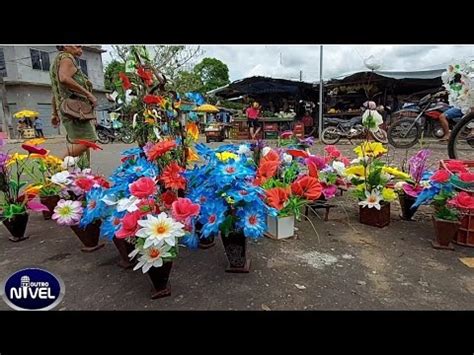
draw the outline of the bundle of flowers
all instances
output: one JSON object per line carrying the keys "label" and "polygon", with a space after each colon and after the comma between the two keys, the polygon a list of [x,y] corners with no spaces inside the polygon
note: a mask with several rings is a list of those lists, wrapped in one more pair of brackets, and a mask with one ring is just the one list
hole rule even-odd
{"label": "bundle of flowers", "polygon": [[[201,205],[198,221],[202,224],[201,237],[208,238],[212,235],[216,235],[220,230],[225,237],[231,232],[242,232],[246,237],[255,239],[261,237],[266,229],[266,217],[267,213],[275,215],[276,211],[265,204],[262,198],[265,192],[253,183],[257,173],[251,151],[248,145],[237,146],[233,145],[225,145],[213,150],[202,144],[197,144],[196,149],[199,156],[204,160],[204,164],[188,170],[184,174],[189,182],[187,197],[194,203]],[[188,240],[188,245],[193,246],[197,245],[196,235],[193,239]]]}
{"label": "bundle of flowers", "polygon": [[452,160],[446,163],[446,169],[442,168],[437,170],[433,173],[425,173],[424,179],[427,180],[423,189],[418,195],[414,205],[416,207],[423,204],[430,204],[434,207],[435,213],[435,217],[445,220],[459,220],[459,213],[458,209],[462,210],[471,208],[471,199],[467,197],[472,195],[465,191],[460,190],[464,187],[468,186],[474,182],[474,173],[470,172],[465,164],[461,161]]}
{"label": "bundle of flowers", "polygon": [[303,156],[309,156],[306,152],[297,150],[277,149],[273,149],[269,147],[265,147],[262,151],[262,157],[259,163],[254,184],[261,187],[265,192],[265,202],[271,207],[278,211],[278,216],[281,217],[292,215],[299,220],[301,213],[301,207],[319,198],[322,192],[322,187],[318,179],[318,173],[316,168],[311,164],[306,167]]}
{"label": "bundle of flowers", "polygon": [[427,170],[427,163],[428,159],[431,154],[431,151],[427,149],[422,149],[414,155],[408,159],[408,169],[409,178],[396,184],[395,188],[398,194],[405,194],[411,197],[416,198],[423,189],[427,180],[422,180],[423,176],[426,176]]}
{"label": "bundle of flowers", "polygon": [[[30,165],[33,161],[45,159],[48,153],[46,149],[25,143],[21,146],[29,154],[21,154],[17,153],[11,154],[0,150],[0,190],[1,194],[0,205],[0,211],[2,218],[9,220],[18,215],[26,214],[28,209],[38,212],[47,210],[47,207],[40,203],[37,198],[41,188],[41,186],[30,183],[24,176],[30,174]],[[5,145],[4,140],[0,138],[0,149]]]}
{"label": "bundle of flowers", "polygon": [[375,142],[365,141],[353,150],[359,157],[351,162],[351,165],[344,170],[344,174],[353,186],[353,191],[354,195],[359,201],[359,205],[365,207],[380,210],[382,204],[393,201],[397,196],[393,188],[397,181],[406,181],[410,176],[394,167],[387,166],[382,159],[387,150],[381,143]]}

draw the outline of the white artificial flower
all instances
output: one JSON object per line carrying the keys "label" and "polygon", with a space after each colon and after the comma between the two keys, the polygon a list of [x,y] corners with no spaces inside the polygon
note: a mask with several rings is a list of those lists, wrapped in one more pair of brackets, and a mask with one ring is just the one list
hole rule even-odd
{"label": "white artificial flower", "polygon": [[184,229],[184,225],[167,216],[166,212],[162,212],[156,217],[149,213],[146,220],[139,220],[138,223],[142,228],[136,232],[136,237],[145,238],[144,248],[147,248],[151,246],[161,246],[164,242],[174,247],[176,244],[176,238],[181,237],[185,235]]}
{"label": "white artificial flower", "polygon": [[137,124],[138,115],[136,112],[133,116],[132,124],[132,128],[136,128]]}
{"label": "white artificial flower", "polygon": [[250,148],[245,144],[243,144],[239,146],[238,151],[237,151],[239,155],[249,155],[251,152]]}
{"label": "white artificial flower", "polygon": [[359,202],[358,204],[364,207],[372,208],[374,207],[378,210],[382,209],[381,208],[380,202],[381,198],[380,194],[377,190],[373,190],[370,194],[368,191],[365,192],[366,198],[365,200]]}
{"label": "white artificial flower", "polygon": [[273,148],[268,147],[264,147],[262,150],[262,155],[263,157],[267,155],[272,149]]}
{"label": "white artificial flower", "polygon": [[138,210],[137,204],[141,201],[137,198],[138,197],[133,196],[132,196],[128,198],[123,198],[118,201],[117,204],[117,212],[124,212],[122,211],[133,212]]}
{"label": "white artificial flower", "polygon": [[63,169],[68,169],[66,168],[72,167],[76,165],[80,158],[78,157],[66,156],[63,161],[61,165]]}
{"label": "white artificial flower", "polygon": [[363,115],[362,118],[362,123],[365,127],[367,124],[367,122],[370,116],[372,119],[375,124],[376,125],[368,128],[372,131],[375,132],[379,130],[379,126],[383,123],[383,119],[379,112],[376,110],[366,110]]}
{"label": "white artificial flower", "polygon": [[284,153],[283,156],[283,161],[287,164],[291,164],[293,157],[290,155],[286,153]]}
{"label": "white artificial flower", "polygon": [[153,131],[157,139],[160,140],[161,138],[160,132],[158,128],[155,125],[153,128]]}
{"label": "white artificial flower", "polygon": [[111,206],[116,205],[118,202],[117,196],[113,194],[108,194],[103,197],[102,200],[106,205]]}
{"label": "white artificial flower", "polygon": [[55,174],[52,176],[51,177],[51,182],[55,183],[53,184],[63,185],[67,185],[71,183],[72,182],[72,178],[70,173],[66,170]]}
{"label": "white artificial flower", "polygon": [[338,161],[334,161],[332,165],[333,169],[337,172],[338,175],[344,175],[345,166],[343,162]]}
{"label": "white artificial flower", "polygon": [[404,181],[397,181],[399,182],[395,183],[394,188],[396,191],[401,191],[403,187],[404,184],[405,186],[406,182]]}
{"label": "white artificial flower", "polygon": [[165,244],[159,247],[154,247],[147,248],[143,250],[143,254],[139,257],[138,262],[133,269],[136,270],[142,268],[142,272],[144,273],[148,272],[151,267],[161,267],[163,264],[163,258],[169,257],[173,256],[169,252],[171,246]]}

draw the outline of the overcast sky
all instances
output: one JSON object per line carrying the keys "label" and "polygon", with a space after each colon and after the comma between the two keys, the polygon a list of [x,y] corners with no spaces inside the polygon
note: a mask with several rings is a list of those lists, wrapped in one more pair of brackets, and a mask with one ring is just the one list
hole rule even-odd
{"label": "overcast sky", "polygon": [[[319,80],[319,64],[320,46],[313,45],[204,45],[200,47],[204,52],[196,61],[206,57],[213,57],[219,59],[228,65],[231,81],[255,75],[268,76],[272,77],[299,80],[301,70],[303,80],[311,82]],[[379,45],[324,45],[323,78],[328,79],[350,71],[366,69],[363,60],[372,55],[376,61],[382,64],[380,70],[411,70],[426,69],[446,64],[454,60],[467,59],[474,59],[474,46],[451,46],[447,45],[437,46]],[[110,61],[110,56],[107,52],[104,57],[105,62]],[[105,46],[106,50],[111,50],[111,46]]]}

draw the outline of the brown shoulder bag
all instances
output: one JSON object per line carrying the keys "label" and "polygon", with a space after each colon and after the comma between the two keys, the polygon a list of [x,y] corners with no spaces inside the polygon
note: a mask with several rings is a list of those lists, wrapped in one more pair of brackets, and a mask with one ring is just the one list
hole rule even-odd
{"label": "brown shoulder bag", "polygon": [[60,109],[62,113],[66,116],[76,120],[85,121],[92,120],[96,119],[94,108],[91,103],[82,100],[71,98],[67,98],[62,101]]}

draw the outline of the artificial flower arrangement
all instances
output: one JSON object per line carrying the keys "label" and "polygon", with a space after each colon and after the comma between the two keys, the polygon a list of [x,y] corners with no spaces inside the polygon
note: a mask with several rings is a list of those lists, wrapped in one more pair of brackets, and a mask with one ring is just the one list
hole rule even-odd
{"label": "artificial flower arrangement", "polygon": [[[246,238],[258,239],[263,235],[266,229],[266,217],[268,213],[276,215],[276,210],[266,205],[263,201],[264,191],[253,183],[256,177],[257,173],[251,151],[247,145],[224,145],[213,150],[202,144],[197,144],[196,149],[199,156],[204,160],[204,164],[188,170],[185,175],[190,184],[185,195],[192,201],[201,205],[198,221],[202,224],[201,237],[206,238],[217,235],[221,233],[230,266],[226,271],[231,272],[249,272],[249,261],[246,257]],[[200,236],[195,235],[195,239]]]}
{"label": "artificial flower arrangement", "polygon": [[412,220],[412,218],[417,209],[416,207],[413,207],[417,197],[426,185],[427,181],[422,178],[427,175],[427,167],[428,159],[431,154],[431,151],[427,149],[422,149],[407,160],[408,167],[405,169],[409,175],[408,179],[399,182],[395,184],[395,190],[399,198],[401,209],[401,213],[400,217],[405,220]]}
{"label": "artificial flower arrangement", "polygon": [[[1,191],[0,206],[1,218],[4,224],[12,235],[10,241],[19,241],[25,239],[24,234],[28,220],[28,210],[39,212],[47,210],[47,207],[38,201],[39,186],[30,185],[24,176],[29,173],[28,166],[31,161],[37,159],[41,159],[49,153],[46,149],[28,144],[23,144],[22,147],[28,154],[23,154],[15,153],[12,155],[0,150],[0,193]],[[4,146],[4,141],[0,138],[0,147]]]}
{"label": "artificial flower arrangement", "polygon": [[[404,181],[410,178],[408,174],[401,171],[394,167],[387,166],[382,159],[387,150],[381,143],[368,141],[365,141],[353,150],[359,157],[352,161],[350,166],[345,169],[344,173],[353,186],[353,194],[359,200],[360,212],[360,219],[361,223],[382,227],[389,224],[390,220],[390,202],[394,200],[397,196],[393,188],[397,181]],[[380,213],[369,212],[372,210]]]}
{"label": "artificial flower arrangement", "polygon": [[322,192],[322,187],[318,179],[318,173],[312,162],[308,166],[307,173],[303,172],[305,165],[302,156],[305,152],[296,150],[274,149],[266,146],[262,151],[262,157],[260,160],[256,176],[254,183],[265,190],[266,203],[278,211],[278,216],[283,217],[291,215],[299,220],[301,215],[301,208],[309,202],[313,201],[319,198]]}

